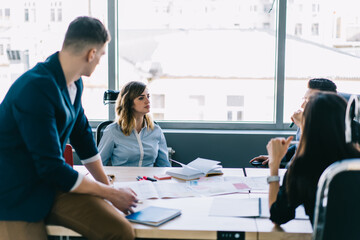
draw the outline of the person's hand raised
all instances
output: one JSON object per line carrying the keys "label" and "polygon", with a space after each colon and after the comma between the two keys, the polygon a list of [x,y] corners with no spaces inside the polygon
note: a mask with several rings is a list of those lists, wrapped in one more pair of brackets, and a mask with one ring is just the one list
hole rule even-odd
{"label": "person's hand raised", "polygon": [[274,138],[269,141],[266,147],[269,155],[269,167],[271,171],[273,169],[277,171],[280,165],[280,163],[282,159],[285,155],[290,144],[293,139],[293,136],[291,136],[286,139],[284,138]]}
{"label": "person's hand raised", "polygon": [[298,109],[300,110],[295,111],[291,117],[292,122],[294,122],[297,126],[298,127],[302,126],[301,125],[302,118],[303,114],[303,109]]}

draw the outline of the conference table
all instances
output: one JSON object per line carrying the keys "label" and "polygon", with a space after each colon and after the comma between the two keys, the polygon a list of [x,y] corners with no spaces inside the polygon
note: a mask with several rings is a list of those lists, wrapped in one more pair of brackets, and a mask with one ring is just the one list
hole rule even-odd
{"label": "conference table", "polygon": [[[132,222],[137,238],[164,239],[228,239],[265,240],[275,239],[279,240],[284,239],[311,239],[312,233],[312,227],[310,221],[305,219],[295,219],[287,223],[280,226],[275,226],[268,218],[215,216],[209,215],[210,209],[215,198],[240,198],[267,197],[267,192],[256,192],[239,193],[211,196],[192,197],[161,199],[145,199],[136,207],[135,212],[149,206],[156,206],[181,209],[182,215],[157,227],[153,227]],[[107,174],[115,176],[114,183],[135,182],[137,176],[151,176],[164,174],[170,168],[146,167],[114,167],[104,167]],[[269,175],[269,169],[253,168],[223,168],[224,177],[265,176]],[[79,236],[76,232],[66,228],[58,226],[47,226],[48,235]],[[82,174],[89,175],[88,172],[84,166],[74,166],[74,168]],[[173,178],[170,180],[161,180],[172,182],[182,182],[184,181]],[[280,175],[284,175],[284,171],[280,171]],[[225,207],[232,208],[231,205]]]}

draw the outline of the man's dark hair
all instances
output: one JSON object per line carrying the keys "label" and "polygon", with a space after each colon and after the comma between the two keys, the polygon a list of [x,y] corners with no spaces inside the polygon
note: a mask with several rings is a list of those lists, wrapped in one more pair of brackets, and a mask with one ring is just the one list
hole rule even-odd
{"label": "man's dark hair", "polygon": [[97,19],[92,17],[82,16],[77,18],[71,22],[66,33],[63,45],[64,48],[70,47],[79,53],[85,46],[92,45],[102,45],[106,43],[106,42],[110,40],[110,36],[107,30],[103,24]]}
{"label": "man's dark hair", "polygon": [[308,83],[308,88],[323,91],[337,92],[337,88],[336,84],[332,81],[328,79],[324,78],[312,78],[314,79],[310,79]]}

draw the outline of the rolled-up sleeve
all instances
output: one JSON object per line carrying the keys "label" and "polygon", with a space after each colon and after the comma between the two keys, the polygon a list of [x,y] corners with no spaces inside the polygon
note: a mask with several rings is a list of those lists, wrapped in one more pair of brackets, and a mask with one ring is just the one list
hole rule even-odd
{"label": "rolled-up sleeve", "polygon": [[85,159],[81,159],[81,163],[85,165],[86,164],[94,162],[99,160],[100,158],[100,154],[97,154],[89,158]]}
{"label": "rolled-up sleeve", "polygon": [[75,183],[69,191],[72,191],[78,187],[81,183],[84,177],[85,176],[79,173],[77,179]]}

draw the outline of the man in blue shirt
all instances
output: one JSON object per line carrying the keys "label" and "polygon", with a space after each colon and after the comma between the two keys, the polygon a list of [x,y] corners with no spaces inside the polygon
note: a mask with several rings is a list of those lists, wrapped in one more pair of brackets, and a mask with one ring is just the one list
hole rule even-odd
{"label": "man in blue shirt", "polygon": [[[78,17],[69,25],[61,51],[51,55],[44,63],[39,63],[21,76],[13,83],[0,106],[0,231],[2,239],[47,239],[45,224],[51,223],[71,228],[89,239],[134,239],[134,232],[129,222],[115,208],[127,214],[133,211],[137,201],[136,197],[130,189],[115,189],[110,187],[87,119],[81,104],[81,97],[83,86],[81,76],[90,76],[104,54],[110,37],[107,30],[99,20],[88,17]],[[80,174],[64,162],[63,153],[68,139],[89,171],[97,181],[92,180]],[[108,200],[113,206],[104,200]]]}

